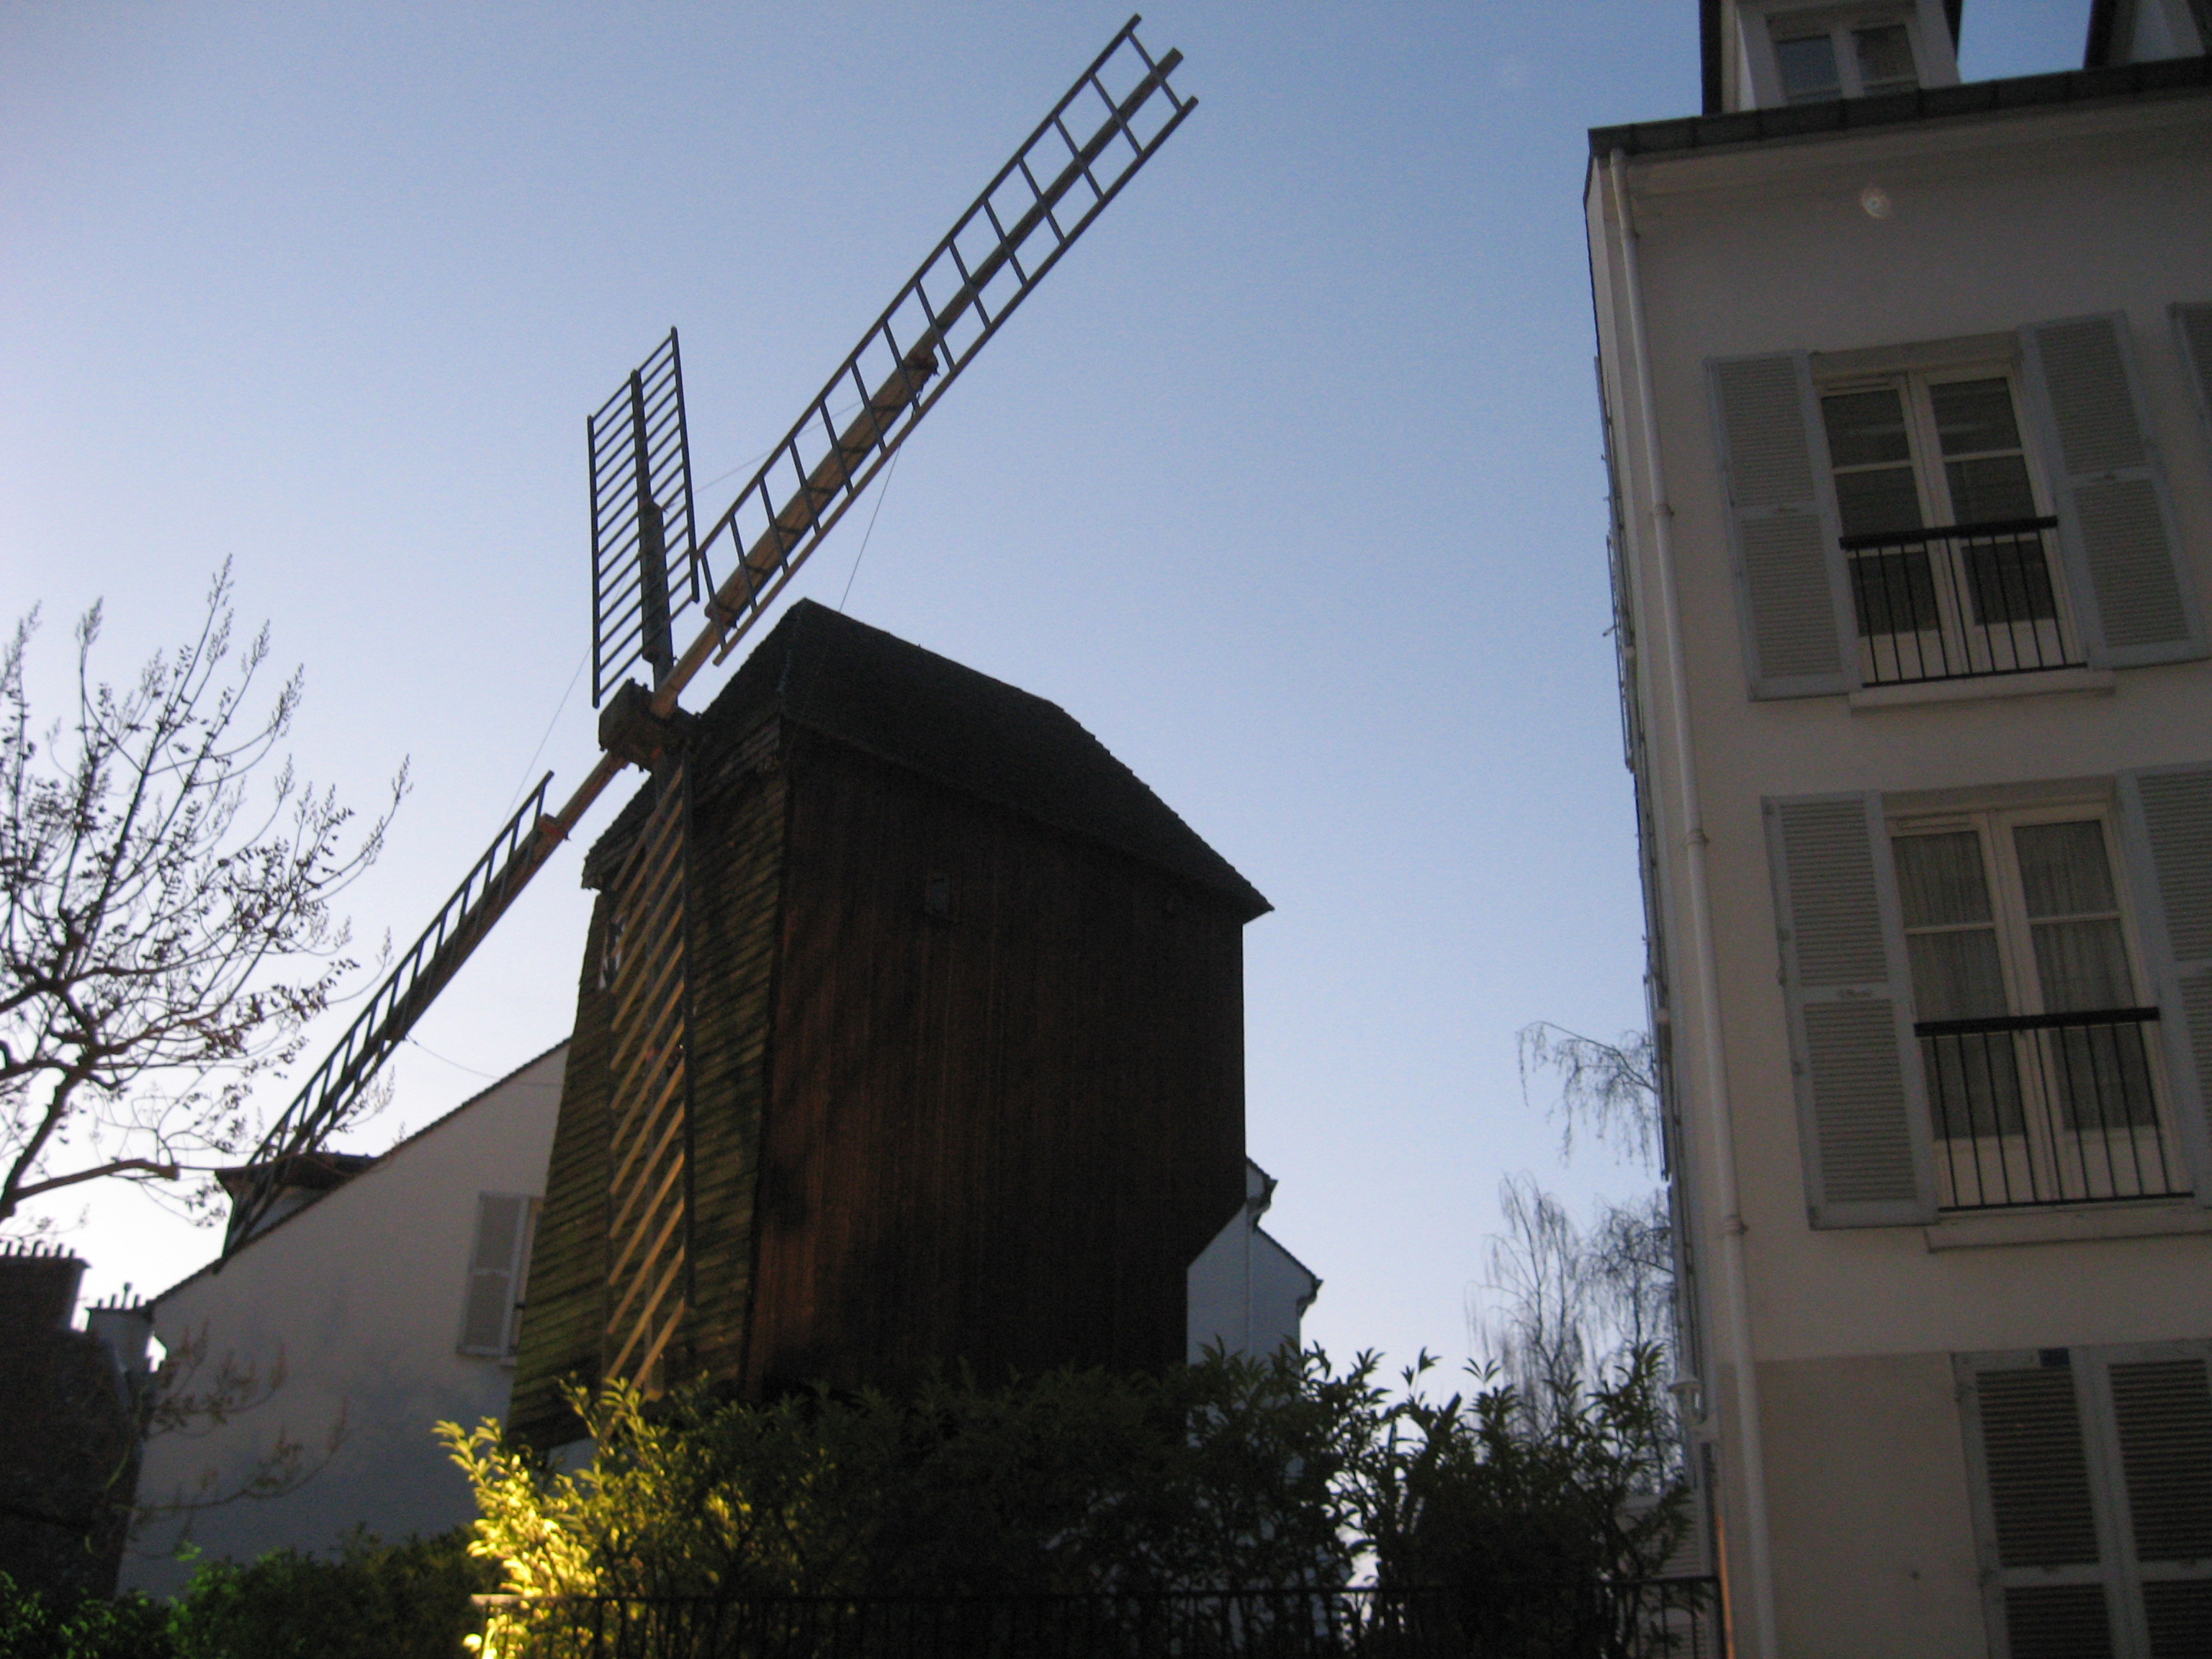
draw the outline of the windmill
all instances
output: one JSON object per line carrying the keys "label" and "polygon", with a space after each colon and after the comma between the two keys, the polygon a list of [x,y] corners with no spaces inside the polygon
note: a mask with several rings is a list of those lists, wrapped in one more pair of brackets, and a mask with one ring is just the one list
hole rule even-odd
{"label": "windmill", "polygon": [[[252,1237],[282,1197],[291,1172],[343,1124],[379,1069],[608,786],[631,764],[652,774],[653,806],[614,937],[603,944],[610,970],[636,988],[615,1068],[624,1095],[612,1193],[619,1248],[609,1266],[617,1371],[647,1375],[665,1346],[691,1267],[672,1218],[681,1203],[690,988],[683,955],[688,788],[678,698],[704,667],[727,659],[979,350],[1197,104],[1169,85],[1181,52],[1154,57],[1138,39],[1133,16],[1078,78],[902,286],[732,501],[701,535],[696,529],[678,335],[671,334],[587,422],[591,483],[593,697],[603,755],[564,803],[548,811],[551,773],[539,780],[269,1130],[255,1152],[226,1237],[226,1255]],[[704,624],[679,654],[675,625],[696,610]],[[624,677],[643,665],[651,684]]]}

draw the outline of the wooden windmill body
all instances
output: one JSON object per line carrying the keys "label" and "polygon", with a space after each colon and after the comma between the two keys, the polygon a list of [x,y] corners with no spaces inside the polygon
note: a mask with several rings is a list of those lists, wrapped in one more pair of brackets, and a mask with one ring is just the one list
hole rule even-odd
{"label": "wooden windmill body", "polygon": [[1266,901],[1091,736],[1057,707],[813,605],[800,604],[773,632],[591,851],[585,880],[598,890],[544,1218],[527,1295],[511,1427],[544,1440],[568,1432],[558,1383],[623,1375],[655,1388],[700,1375],[758,1395],[809,1382],[896,1386],[939,1363],[991,1377],[1066,1363],[1151,1368],[1183,1357],[1187,1267],[1243,1201],[1242,927]]}
{"label": "wooden windmill body", "polygon": [[[629,1378],[651,1389],[693,1376],[758,1395],[803,1382],[895,1384],[936,1362],[965,1362],[984,1375],[1065,1363],[1153,1366],[1182,1356],[1184,1270],[1243,1201],[1241,927],[1266,902],[1078,725],[1053,706],[819,608],[795,607],[702,716],[678,706],[693,679],[733,653],[954,380],[1197,105],[1170,83],[1182,55],[1149,52],[1127,21],[942,238],[723,512],[699,529],[676,331],[589,419],[592,694],[604,754],[557,810],[540,780],[262,1139],[234,1208],[231,1249],[282,1200],[284,1173],[349,1122],[377,1071],[603,793],[632,764],[649,779],[589,853],[585,882],[597,890],[551,1171],[526,1297],[511,1426],[543,1441],[567,1437],[561,1381]],[[705,624],[679,652],[675,627],[693,611]]]}

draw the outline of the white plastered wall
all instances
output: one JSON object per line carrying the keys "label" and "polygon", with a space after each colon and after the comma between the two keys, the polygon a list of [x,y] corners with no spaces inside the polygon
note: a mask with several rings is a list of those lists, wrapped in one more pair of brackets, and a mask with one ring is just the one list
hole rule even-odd
{"label": "white plastered wall", "polygon": [[1248,1159],[1245,1203],[1189,1267],[1187,1276],[1188,1358],[1194,1364],[1213,1346],[1231,1355],[1261,1358],[1286,1345],[1299,1346],[1301,1317],[1318,1293],[1321,1281],[1258,1224],[1270,1204],[1275,1182]]}
{"label": "white plastered wall", "polygon": [[565,1044],[538,1058],[397,1148],[376,1165],[258,1237],[218,1271],[203,1271],[155,1299],[155,1334],[168,1350],[204,1340],[206,1356],[194,1388],[204,1391],[225,1363],[283,1379],[264,1403],[222,1424],[150,1441],[138,1490],[141,1504],[159,1505],[211,1480],[213,1492],[231,1491],[284,1437],[301,1445],[307,1463],[325,1466],[289,1495],[202,1509],[149,1524],[125,1562],[124,1587],[170,1594],[189,1576],[173,1552],[185,1533],[207,1555],[246,1561],[280,1546],[319,1551],[358,1524],[387,1539],[437,1533],[474,1518],[467,1484],[432,1437],[433,1423],[503,1416],[510,1396],[511,1365],[457,1352],[480,1193],[542,1196],[565,1060]]}

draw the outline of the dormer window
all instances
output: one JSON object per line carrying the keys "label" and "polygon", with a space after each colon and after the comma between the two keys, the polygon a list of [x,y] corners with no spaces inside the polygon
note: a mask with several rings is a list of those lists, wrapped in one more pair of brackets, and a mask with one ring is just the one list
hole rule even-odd
{"label": "dormer window", "polygon": [[1802,105],[1901,94],[1958,83],[1950,22],[1943,0],[1735,0],[1735,49],[1723,70],[1723,96],[1729,109]]}
{"label": "dormer window", "polygon": [[1867,23],[1842,21],[1809,29],[1802,21],[1777,17],[1773,52],[1784,101],[1795,104],[1914,90],[1921,83],[1910,32],[1904,21]]}

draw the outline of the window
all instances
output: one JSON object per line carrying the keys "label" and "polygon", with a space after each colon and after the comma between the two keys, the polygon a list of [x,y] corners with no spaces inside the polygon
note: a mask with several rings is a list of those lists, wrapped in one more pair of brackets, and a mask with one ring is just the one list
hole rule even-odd
{"label": "window", "polygon": [[1962,1357],[1956,1363],[1967,1422],[1966,1439],[1991,1651],[1999,1659],[2079,1654],[2144,1659],[2202,1652],[2212,1609],[2212,1344],[2179,1342],[2120,1348],[2066,1348]]}
{"label": "window", "polygon": [[2043,516],[2008,373],[1981,368],[1936,377],[1917,374],[1822,391],[1820,407],[1854,609],[1863,682],[1877,684],[2033,671],[2081,663],[2053,566],[2057,520]]}
{"label": "window", "polygon": [[1893,855],[1942,1207],[1958,1209],[2173,1194],[2189,1190],[2174,1142],[2160,1120],[2154,1058],[2158,1008],[2145,1006],[2122,908],[2108,814],[2077,806],[1967,814],[1893,825]]}
{"label": "window", "polygon": [[2108,785],[2006,786],[1964,795],[1896,798],[1852,791],[1765,802],[1784,1000],[1810,1224],[1826,1228],[1932,1224],[1942,1212],[2212,1194],[2212,1140],[2205,1100],[2212,1073],[2212,764],[2126,771]]}
{"label": "window", "polygon": [[512,1360],[519,1343],[520,1314],[541,1200],[535,1197],[481,1193],[477,1200],[477,1218],[459,1350],[465,1353]]}
{"label": "window", "polygon": [[1805,19],[1779,16],[1772,20],[1774,58],[1784,100],[1795,104],[1915,90],[1921,83],[1911,29],[1903,21]]}
{"label": "window", "polygon": [[[1784,351],[1710,361],[1707,367],[1749,696],[1760,700],[1846,694],[1869,687],[2079,666],[2112,670],[2206,657],[2207,635],[2132,363],[2134,334],[2125,316],[2112,314],[2027,325],[2014,333],[1819,354]],[[2176,314],[2179,339],[2193,342],[2197,316]]]}

